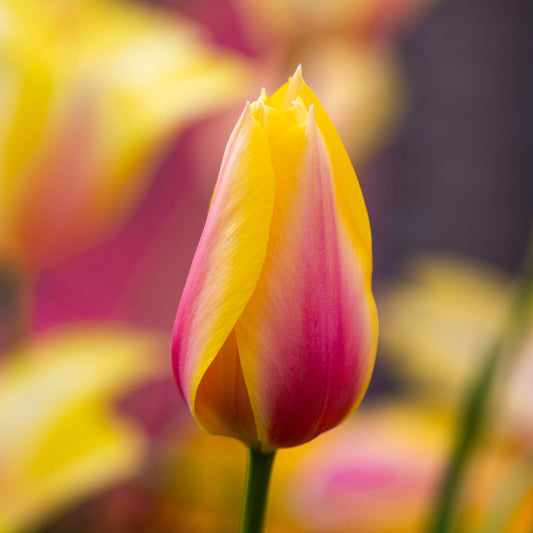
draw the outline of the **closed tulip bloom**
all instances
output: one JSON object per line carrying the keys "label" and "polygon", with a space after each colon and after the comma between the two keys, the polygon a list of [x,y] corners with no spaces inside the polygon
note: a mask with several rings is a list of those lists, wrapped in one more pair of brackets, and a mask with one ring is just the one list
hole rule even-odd
{"label": "closed tulip bloom", "polygon": [[377,341],[377,316],[371,288],[372,257],[370,228],[365,204],[352,166],[336,130],[318,100],[304,82],[299,68],[293,77],[270,98],[263,92],[258,100],[246,106],[228,142],[208,216],[180,302],[173,333],[173,368],[179,388],[199,426],[208,432],[235,437],[263,451],[302,444],[340,423],[358,406],[367,387],[373,367]]}

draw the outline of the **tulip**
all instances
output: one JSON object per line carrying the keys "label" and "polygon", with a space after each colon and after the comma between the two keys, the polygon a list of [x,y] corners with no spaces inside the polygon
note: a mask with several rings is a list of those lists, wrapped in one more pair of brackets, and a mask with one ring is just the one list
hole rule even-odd
{"label": "tulip", "polygon": [[258,100],[246,106],[228,142],[208,216],[180,302],[173,331],[173,367],[178,386],[198,425],[207,432],[235,437],[261,452],[302,444],[340,423],[358,406],[370,380],[377,343],[377,316],[371,288],[372,253],[370,228],[365,203],[352,166],[335,128],[315,95],[303,81],[300,68],[271,98],[263,91]]}
{"label": "tulip", "polygon": [[[1,0],[0,9],[0,260],[17,261],[33,274],[99,242],[119,226],[139,204],[172,137],[200,118],[219,111],[239,98],[248,81],[250,67],[239,56],[208,44],[199,28],[185,18],[165,15],[159,10],[120,0],[65,2],[44,2],[32,0]],[[214,91],[218,98],[210,98]]]}

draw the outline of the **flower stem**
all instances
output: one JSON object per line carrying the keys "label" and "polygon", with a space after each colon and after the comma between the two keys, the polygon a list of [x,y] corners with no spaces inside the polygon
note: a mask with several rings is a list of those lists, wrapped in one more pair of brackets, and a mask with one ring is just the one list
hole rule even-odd
{"label": "flower stem", "polygon": [[267,505],[269,486],[272,468],[275,456],[275,452],[263,452],[257,449],[250,447],[248,450],[248,466],[245,492],[243,508],[241,518],[240,533],[260,533],[263,531]]}
{"label": "flower stem", "polygon": [[527,331],[533,312],[533,230],[528,251],[520,278],[506,323],[489,348],[485,356],[484,362],[466,394],[458,426],[455,444],[445,473],[431,521],[427,533],[449,533],[456,530],[454,523],[455,509],[467,462],[485,425],[492,387],[503,359],[514,352]]}

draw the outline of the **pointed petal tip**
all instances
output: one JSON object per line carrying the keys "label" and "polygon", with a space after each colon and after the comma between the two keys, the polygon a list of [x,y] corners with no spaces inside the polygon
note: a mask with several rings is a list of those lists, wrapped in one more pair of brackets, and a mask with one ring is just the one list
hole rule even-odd
{"label": "pointed petal tip", "polygon": [[302,69],[301,64],[299,64],[294,73],[289,79],[289,86],[293,88],[293,90],[299,91],[300,87],[305,83],[303,79]]}
{"label": "pointed petal tip", "polygon": [[293,100],[298,96],[299,96],[305,84],[302,76],[302,72],[301,65],[299,65],[296,70],[293,76],[289,78],[288,84],[286,92],[284,104],[285,108],[287,108],[291,105]]}
{"label": "pointed petal tip", "polygon": [[292,77],[295,78],[297,78],[303,81],[303,79],[302,66],[300,62],[296,68],[296,69]]}
{"label": "pointed petal tip", "polygon": [[309,107],[308,112],[307,110],[306,125],[307,127],[314,126],[316,125],[315,114],[315,103],[312,103]]}
{"label": "pointed petal tip", "polygon": [[260,95],[256,101],[252,104],[253,109],[256,110],[263,107],[268,97],[266,90],[263,86],[261,89]]}

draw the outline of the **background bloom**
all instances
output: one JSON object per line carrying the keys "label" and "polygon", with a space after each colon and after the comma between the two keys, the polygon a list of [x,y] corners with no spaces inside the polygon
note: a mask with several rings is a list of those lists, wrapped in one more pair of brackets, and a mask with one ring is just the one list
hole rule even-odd
{"label": "background bloom", "polygon": [[[466,388],[482,363],[485,348],[500,329],[505,319],[515,284],[504,273],[487,264],[449,255],[428,255],[412,257],[404,272],[404,277],[384,287],[378,298],[383,319],[382,338],[385,357],[391,360],[391,367],[404,381],[411,396],[452,411],[460,409],[462,398],[460,392]],[[533,419],[530,408],[533,398],[533,319],[529,316],[530,332],[515,350],[508,355],[509,360],[504,366],[506,377],[497,389],[497,408],[492,414],[491,429],[501,432],[528,450],[533,449]]]}
{"label": "background bloom", "polygon": [[88,495],[134,475],[142,466],[148,447],[146,436],[140,425],[117,411],[115,402],[132,389],[162,376],[165,372],[162,356],[164,343],[158,335],[136,332],[128,328],[97,327],[77,325],[63,328],[39,337],[29,344],[6,356],[10,359],[0,366],[0,472],[0,524],[8,532],[22,530],[51,517],[54,513]]}
{"label": "background bloom", "polygon": [[[248,68],[245,61],[228,52],[222,52],[209,46],[199,28],[187,20],[177,17],[169,19],[146,7],[111,0],[85,0],[74,2],[41,2],[33,0],[3,0],[0,10],[0,258],[16,254],[33,269],[39,269],[97,242],[129,214],[142,196],[154,172],[153,168],[172,134],[176,134],[192,121],[222,108],[240,95],[247,82]],[[217,99],[207,96],[217,92]]]}

